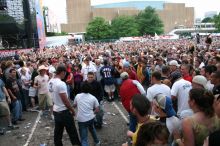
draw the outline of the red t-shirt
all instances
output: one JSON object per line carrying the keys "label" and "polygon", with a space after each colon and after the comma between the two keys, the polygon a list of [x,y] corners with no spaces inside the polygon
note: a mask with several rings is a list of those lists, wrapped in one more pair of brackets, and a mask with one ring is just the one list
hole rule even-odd
{"label": "red t-shirt", "polygon": [[183,79],[188,81],[192,83],[192,78],[193,80],[192,76],[188,75],[187,75],[183,77]]}
{"label": "red t-shirt", "polygon": [[134,80],[138,80],[137,74],[135,73],[136,72],[131,69],[132,70],[128,72],[129,78],[130,79]]}

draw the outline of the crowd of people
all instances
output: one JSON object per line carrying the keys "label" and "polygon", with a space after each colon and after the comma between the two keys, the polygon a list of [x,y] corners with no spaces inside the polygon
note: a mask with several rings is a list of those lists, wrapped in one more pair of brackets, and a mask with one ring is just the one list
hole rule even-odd
{"label": "crowd of people", "polygon": [[[1,60],[0,65],[0,118],[6,117],[9,129],[17,129],[19,122],[24,120],[21,112],[38,109],[43,115],[45,110],[49,110],[51,119],[55,121],[54,144],[57,146],[62,146],[62,138],[64,127],[69,135],[72,145],[89,146],[87,130],[88,128],[94,140],[94,145],[100,145],[101,142],[96,132],[96,128],[102,128],[102,122],[104,113],[103,104],[103,100],[111,102],[117,99],[121,101],[125,109],[129,115],[129,126],[127,135],[132,140],[122,145],[125,146],[129,145],[138,146],[165,145],[204,146],[216,146],[220,145],[219,139],[220,135],[220,55],[220,42],[218,37],[212,37],[207,43],[207,38],[201,38],[200,42],[193,40],[186,39],[172,40],[148,40],[144,42],[91,43],[72,46],[62,46],[51,48],[46,48],[33,52],[17,54],[11,60]],[[76,116],[79,129],[79,138],[75,125],[73,116]],[[77,108],[77,114],[73,108]]]}

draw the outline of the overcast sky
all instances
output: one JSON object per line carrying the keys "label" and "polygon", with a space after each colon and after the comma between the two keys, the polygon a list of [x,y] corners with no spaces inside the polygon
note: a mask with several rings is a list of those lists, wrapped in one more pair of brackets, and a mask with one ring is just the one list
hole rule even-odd
{"label": "overcast sky", "polygon": [[[220,10],[220,0],[145,0],[148,1],[161,1],[179,3],[185,3],[187,7],[188,6],[196,8],[195,9],[195,14],[196,18],[204,18],[204,13],[208,11],[215,11],[219,12]],[[60,22],[65,23],[66,21],[66,0],[44,0],[43,3],[44,5],[49,7],[57,16],[57,18]],[[91,4],[93,5],[111,3],[116,2],[135,1],[146,1],[144,0],[91,0]]]}

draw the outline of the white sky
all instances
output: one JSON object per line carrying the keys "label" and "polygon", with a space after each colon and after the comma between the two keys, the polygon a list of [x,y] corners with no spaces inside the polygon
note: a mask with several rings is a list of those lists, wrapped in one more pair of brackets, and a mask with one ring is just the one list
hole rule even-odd
{"label": "white sky", "polygon": [[[220,0],[145,0],[148,1],[161,1],[179,3],[184,3],[187,5],[185,6],[194,7],[195,9],[195,17],[198,18],[204,18],[204,13],[210,11],[215,11],[219,12],[220,10]],[[66,21],[66,0],[44,0],[43,3],[44,5],[49,7],[56,15],[58,20],[63,23],[67,22]],[[91,0],[91,4],[93,5],[111,3],[116,2],[135,1],[145,1],[143,0]]]}

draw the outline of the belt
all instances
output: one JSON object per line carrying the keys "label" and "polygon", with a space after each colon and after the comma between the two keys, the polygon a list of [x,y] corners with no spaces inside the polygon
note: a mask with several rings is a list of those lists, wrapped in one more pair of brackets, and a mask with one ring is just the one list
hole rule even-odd
{"label": "belt", "polygon": [[59,111],[60,112],[54,111],[53,112],[57,114],[61,114],[67,112],[69,112],[68,108],[67,110]]}

